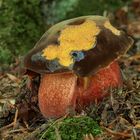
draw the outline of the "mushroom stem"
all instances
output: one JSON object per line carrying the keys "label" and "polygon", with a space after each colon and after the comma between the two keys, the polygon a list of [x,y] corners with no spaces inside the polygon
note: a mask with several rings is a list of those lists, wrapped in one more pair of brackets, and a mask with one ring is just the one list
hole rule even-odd
{"label": "mushroom stem", "polygon": [[74,93],[75,91],[77,80],[77,76],[71,73],[65,73],[63,74],[45,74],[42,76],[40,85],[39,90],[39,106],[42,113],[45,117],[54,118],[54,117],[57,118],[66,114],[69,113],[68,111],[75,107],[76,103],[76,96],[78,96]]}

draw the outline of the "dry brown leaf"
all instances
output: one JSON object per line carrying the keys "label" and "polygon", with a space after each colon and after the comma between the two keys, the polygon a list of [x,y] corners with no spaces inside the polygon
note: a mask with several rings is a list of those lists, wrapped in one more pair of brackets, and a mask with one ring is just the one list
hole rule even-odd
{"label": "dry brown leaf", "polygon": [[15,76],[11,74],[7,73],[6,75],[7,75],[9,79],[15,82],[19,83],[21,80]]}

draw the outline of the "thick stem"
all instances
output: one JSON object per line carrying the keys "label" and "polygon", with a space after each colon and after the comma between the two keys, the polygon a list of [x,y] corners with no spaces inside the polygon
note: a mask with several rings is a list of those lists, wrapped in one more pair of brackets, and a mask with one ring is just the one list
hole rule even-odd
{"label": "thick stem", "polygon": [[42,76],[40,85],[39,90],[39,106],[42,113],[45,117],[56,117],[54,118],[60,117],[66,114],[67,114],[70,109],[75,108],[76,100],[76,96],[78,96],[74,93],[75,91],[77,80],[77,76],[73,74],[67,73],[63,74],[46,74]]}

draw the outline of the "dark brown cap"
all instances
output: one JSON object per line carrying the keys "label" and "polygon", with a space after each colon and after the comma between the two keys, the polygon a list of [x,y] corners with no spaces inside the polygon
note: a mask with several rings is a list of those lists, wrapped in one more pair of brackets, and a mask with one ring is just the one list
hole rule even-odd
{"label": "dark brown cap", "polygon": [[80,17],[64,21],[53,26],[45,33],[37,43],[33,49],[25,56],[24,63],[26,69],[33,71],[40,74],[47,73],[52,73],[67,72],[71,71],[79,76],[87,76],[95,73],[101,69],[109,65],[110,63],[119,58],[131,47],[133,43],[133,39],[124,32],[117,29],[112,26],[107,18],[100,16],[83,16],[85,17]]}

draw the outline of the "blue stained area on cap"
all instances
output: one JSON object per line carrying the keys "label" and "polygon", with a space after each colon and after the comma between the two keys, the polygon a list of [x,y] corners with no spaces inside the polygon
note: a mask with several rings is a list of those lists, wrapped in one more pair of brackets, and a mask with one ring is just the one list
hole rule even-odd
{"label": "blue stained area on cap", "polygon": [[83,59],[84,59],[85,56],[83,52],[81,51],[73,51],[71,54],[74,60],[75,61],[79,61]]}
{"label": "blue stained area on cap", "polygon": [[55,60],[51,60],[47,61],[46,66],[46,67],[50,72],[54,72],[61,69],[63,67],[64,68],[68,68],[66,69],[72,70],[73,68],[73,66],[74,64],[69,65],[69,67],[65,67],[61,65],[60,64],[58,61],[58,59],[53,59]]}
{"label": "blue stained area on cap", "polygon": [[40,52],[37,53],[32,55],[31,57],[31,61],[34,62],[40,61],[45,62],[46,61],[44,57],[42,57],[42,53]]}
{"label": "blue stained area on cap", "polygon": [[54,72],[62,68],[62,67],[59,63],[57,59],[49,61],[46,63],[46,66],[49,70],[50,72]]}

